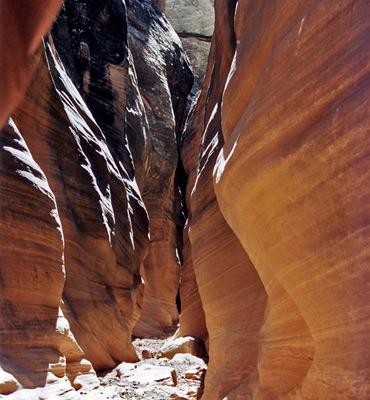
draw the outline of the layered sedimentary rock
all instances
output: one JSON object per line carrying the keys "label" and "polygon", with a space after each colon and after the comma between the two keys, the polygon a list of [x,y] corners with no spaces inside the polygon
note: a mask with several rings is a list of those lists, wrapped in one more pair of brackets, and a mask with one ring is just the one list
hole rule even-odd
{"label": "layered sedimentary rock", "polygon": [[[267,297],[262,283],[254,267],[239,241],[224,219],[218,206],[213,187],[212,172],[219,152],[223,144],[223,140],[220,123],[221,117],[221,104],[223,88],[227,78],[235,47],[235,39],[233,30],[224,28],[231,25],[235,9],[235,3],[224,4],[222,10],[217,8],[216,17],[217,24],[206,79],[194,113],[189,118],[187,128],[184,133],[182,155],[186,158],[193,135],[200,140],[200,145],[193,148],[200,148],[198,162],[194,164],[189,183],[192,190],[190,201],[189,233],[194,270],[202,305],[204,310],[207,330],[209,334],[209,350],[210,362],[206,377],[203,399],[223,399],[234,387],[242,384],[254,371],[257,362],[259,341],[258,334],[263,322]],[[188,318],[186,314],[181,316],[180,322],[189,325],[194,318]],[[191,182],[192,176],[197,176],[193,187]],[[186,286],[181,288],[181,293],[186,292]],[[186,311],[190,305],[183,304]],[[212,80],[217,77],[217,81]]]}
{"label": "layered sedimentary rock", "polygon": [[162,335],[164,327],[169,326],[178,321],[178,312],[176,303],[180,274],[180,261],[177,249],[177,226],[179,222],[177,216],[180,200],[179,191],[175,182],[178,154],[177,146],[179,133],[184,120],[187,95],[191,88],[193,79],[179,40],[173,29],[163,17],[162,13],[149,1],[130,1],[128,12],[129,23],[128,38],[138,76],[138,84],[145,107],[151,139],[150,155],[143,193],[143,198],[150,218],[150,246],[149,253],[144,262],[142,273],[145,283],[144,298],[141,315],[134,329],[134,334],[139,336]]}
{"label": "layered sedimentary rock", "polygon": [[[149,220],[142,193],[148,197],[149,211],[160,215],[150,228],[153,236],[165,242],[149,265],[165,272],[160,280],[149,281],[147,293],[160,293],[152,296],[155,305],[153,321],[160,326],[170,325],[177,317],[175,297],[178,289],[179,266],[176,256],[176,241],[174,217],[176,188],[173,181],[177,162],[177,132],[182,123],[187,94],[192,83],[192,77],[179,41],[159,11],[149,2],[128,2],[130,12],[138,14],[129,20],[139,32],[137,37],[131,36],[129,49],[127,37],[127,11],[125,2],[113,0],[98,3],[89,0],[81,2],[67,1],[50,34],[34,55],[29,66],[31,78],[25,98],[12,115],[13,121],[2,133],[1,182],[1,368],[0,393],[8,393],[20,388],[32,388],[59,381],[54,393],[41,394],[52,397],[67,391],[67,398],[73,398],[74,389],[93,387],[97,382],[94,371],[114,367],[118,361],[136,362],[137,356],[131,343],[131,334],[143,301],[143,287],[140,270],[147,276],[142,266],[149,249]],[[160,187],[164,190],[157,202],[150,203],[150,191]],[[141,49],[149,54],[137,67],[135,58]],[[144,43],[147,38],[156,55],[163,54],[159,64]],[[157,82],[157,92],[150,94],[151,86],[151,82]],[[163,253],[168,259],[167,263],[157,262]],[[156,113],[163,114],[156,126]],[[170,288],[162,294],[161,286]]]}
{"label": "layered sedimentary rock", "polygon": [[180,140],[180,152],[181,160],[186,178],[185,182],[186,186],[185,191],[184,202],[187,206],[187,220],[183,232],[182,269],[180,287],[181,310],[180,319],[179,336],[191,335],[202,339],[208,341],[208,334],[205,320],[205,316],[194,270],[192,254],[192,248],[189,239],[189,224],[192,212],[190,198],[197,176],[197,169],[198,151],[200,143],[202,122],[204,118],[204,107],[198,106],[200,103],[204,105],[205,95],[203,90],[201,100],[199,91],[194,99],[186,121],[185,128]]}
{"label": "layered sedimentary rock", "polygon": [[165,9],[166,16],[180,37],[185,51],[189,59],[195,78],[196,83],[201,86],[205,75],[210,47],[210,43],[214,27],[214,9],[213,0],[166,0]]}
{"label": "layered sedimentary rock", "polygon": [[[195,273],[210,339],[210,363],[206,378],[204,399],[368,399],[370,391],[368,348],[370,321],[368,286],[369,192],[367,182],[369,168],[366,129],[369,122],[369,5],[365,2],[332,1],[288,2],[239,1],[233,2],[215,1],[216,15],[214,72],[210,84],[203,87],[207,94],[196,184],[190,202],[191,211],[190,232]],[[215,360],[224,360],[223,366],[229,373],[218,373]]]}
{"label": "layered sedimentary rock", "polygon": [[[70,331],[60,306],[60,301],[64,284],[65,274],[63,253],[64,247],[64,238],[56,202],[45,175],[32,156],[14,121],[10,120],[8,125],[1,132],[0,216],[1,270],[1,316],[0,343],[1,367],[3,371],[0,382],[0,393],[9,394],[22,387],[43,386],[46,381],[68,376],[72,384],[77,385],[74,381],[81,372],[89,373],[92,365],[88,362],[84,371],[80,368],[76,371],[76,364],[82,364],[83,354]],[[74,389],[66,379],[55,392],[59,394]]]}

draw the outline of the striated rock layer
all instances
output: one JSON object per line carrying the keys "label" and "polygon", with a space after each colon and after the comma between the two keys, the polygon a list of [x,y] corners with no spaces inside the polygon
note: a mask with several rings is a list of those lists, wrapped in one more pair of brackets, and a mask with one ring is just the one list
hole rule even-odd
{"label": "striated rock layer", "polygon": [[[0,315],[1,323],[0,336],[1,347],[0,352],[2,373],[0,379],[0,389],[2,394],[9,394],[23,387],[43,386],[47,380],[62,378],[67,375],[74,386],[79,385],[75,378],[82,373],[91,373],[91,364],[83,359],[84,355],[70,331],[69,326],[60,307],[60,301],[64,284],[65,273],[63,253],[64,245],[64,237],[55,197],[41,168],[35,161],[13,120],[9,120],[9,124],[1,132],[1,166],[0,185],[1,195],[0,204],[1,282]],[[66,380],[61,387],[61,391],[73,391],[71,384]]]}
{"label": "striated rock layer", "polygon": [[180,262],[177,246],[177,226],[180,222],[177,216],[180,205],[180,195],[175,179],[178,157],[178,136],[184,121],[187,96],[194,81],[179,39],[173,29],[164,18],[162,13],[149,1],[128,1],[128,15],[129,23],[128,38],[138,76],[138,85],[144,104],[151,140],[150,153],[144,187],[142,192],[150,222],[150,246],[148,255],[144,261],[142,272],[145,283],[144,298],[140,317],[134,329],[134,334],[138,336],[154,336],[164,334],[163,329],[178,321],[178,312],[176,303],[180,274]]}
{"label": "striated rock layer", "polygon": [[370,301],[368,292],[369,274],[369,193],[367,179],[369,167],[367,128],[369,121],[369,4],[365,1],[298,1],[293,4],[284,0],[269,2],[240,0],[232,2],[215,1],[216,23],[211,60],[213,75],[203,88],[204,121],[199,120],[200,146],[196,183],[191,198],[190,236],[195,274],[210,340],[210,363],[206,378],[203,399],[297,399],[314,400],[366,399],[370,397],[369,356]]}
{"label": "striated rock layer", "polygon": [[[192,77],[179,41],[161,14],[150,2],[128,1],[131,28],[128,36],[126,3],[119,0],[89,1],[66,1],[52,30],[29,64],[30,81],[25,98],[14,112],[8,126],[1,133],[0,181],[1,289],[0,394],[7,394],[22,388],[50,387],[49,392],[24,394],[19,396],[67,396],[68,400],[80,395],[74,390],[94,388],[98,383],[94,370],[112,369],[119,361],[134,362],[138,359],[131,342],[132,329],[143,305],[153,307],[151,330],[168,325],[178,318],[175,299],[177,291],[180,267],[176,255],[176,229],[174,213],[179,199],[174,181],[177,158],[177,133],[182,123],[187,94],[192,83]],[[149,250],[149,211],[153,219],[150,231],[162,246],[159,250],[150,248],[150,262],[142,267]],[[161,186],[161,197],[150,203],[150,193]],[[159,270],[160,278],[149,279],[151,269]],[[157,92],[151,93],[151,82],[157,82]],[[147,281],[147,290],[143,289],[141,272]],[[141,49],[149,56],[137,59]],[[163,54],[159,64],[153,54]],[[139,32],[137,38],[131,34],[136,28]],[[142,200],[147,197],[148,211]],[[162,255],[169,261],[159,262]],[[157,221],[151,214],[158,213]]]}
{"label": "striated rock layer", "polygon": [[[198,162],[194,164],[188,185],[193,185],[190,201],[189,233],[194,271],[203,309],[205,314],[206,328],[209,334],[209,350],[210,362],[206,377],[203,399],[224,398],[235,386],[239,386],[254,372],[258,356],[258,333],[263,323],[267,297],[262,283],[251,261],[237,238],[224,219],[218,206],[212,183],[212,172],[219,152],[223,144],[220,124],[222,92],[229,70],[235,47],[235,40],[232,28],[225,32],[225,26],[230,26],[236,5],[230,3],[221,10],[216,8],[216,20],[215,41],[211,49],[210,58],[205,82],[194,113],[189,118],[187,128],[184,133],[182,154],[186,158],[189,150],[187,146],[195,140],[194,135],[200,139],[200,145],[195,147],[200,149]],[[189,325],[194,318],[188,318],[186,313],[181,316],[180,333],[184,329],[181,324]],[[181,286],[181,294],[188,293],[186,280],[185,287]],[[185,310],[189,309],[185,296],[183,304]],[[196,182],[191,181],[196,174]],[[197,325],[192,330],[195,335]],[[212,80],[217,77],[217,81]]]}

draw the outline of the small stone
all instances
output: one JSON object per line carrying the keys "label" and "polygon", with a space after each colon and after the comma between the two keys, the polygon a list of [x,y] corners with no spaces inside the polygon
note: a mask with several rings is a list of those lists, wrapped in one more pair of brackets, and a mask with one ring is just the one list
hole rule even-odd
{"label": "small stone", "polygon": [[177,386],[177,374],[175,370],[172,370],[171,373],[172,378],[173,382],[173,386]]}
{"label": "small stone", "polygon": [[12,393],[16,391],[20,386],[19,382],[10,374],[5,371],[0,367],[0,394],[7,395]]}
{"label": "small stone", "polygon": [[142,352],[142,358],[145,359],[149,359],[154,358],[154,357],[153,353],[149,352],[148,350],[144,349]]}
{"label": "small stone", "polygon": [[200,371],[196,369],[193,369],[185,371],[185,379],[201,380],[199,375]]}
{"label": "small stone", "polygon": [[187,397],[180,396],[176,394],[175,394],[171,394],[170,397],[170,399],[175,400],[191,400]]}

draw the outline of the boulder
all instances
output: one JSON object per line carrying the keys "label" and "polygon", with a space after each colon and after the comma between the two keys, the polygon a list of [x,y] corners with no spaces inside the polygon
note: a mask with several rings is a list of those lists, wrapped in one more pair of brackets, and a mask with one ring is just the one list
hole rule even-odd
{"label": "boulder", "polygon": [[146,364],[142,364],[138,366],[135,365],[134,368],[130,368],[120,369],[121,375],[121,380],[133,382],[140,384],[152,384],[156,382],[162,382],[166,381],[172,385],[170,386],[176,386],[177,382],[177,376],[176,372],[173,368],[162,366]]}
{"label": "boulder", "polygon": [[203,357],[206,355],[204,343],[201,339],[194,337],[186,336],[188,337],[184,337],[172,340],[168,340],[162,347],[156,356],[160,358],[165,357],[171,360],[176,354],[183,353],[188,353],[191,355],[198,357]]}

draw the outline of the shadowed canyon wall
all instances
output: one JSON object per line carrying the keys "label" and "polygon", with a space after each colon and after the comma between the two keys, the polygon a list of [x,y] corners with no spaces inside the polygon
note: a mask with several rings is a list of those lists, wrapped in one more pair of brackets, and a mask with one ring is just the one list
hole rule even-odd
{"label": "shadowed canyon wall", "polygon": [[[40,388],[36,397],[74,399],[100,384],[95,372],[111,368],[121,361],[137,361],[131,336],[160,336],[180,318],[178,336],[192,335],[205,340],[209,361],[202,400],[369,400],[370,394],[369,201],[369,61],[370,7],[366,0],[254,1],[244,0],[214,1],[215,25],[202,91],[194,94],[193,77],[178,37],[160,10],[179,14],[180,2],[139,0],[68,1],[39,49],[26,43],[20,54],[9,51],[9,40],[0,39],[1,50],[14,64],[21,57],[22,84],[16,95],[10,94],[4,113],[20,101],[28,73],[29,85],[24,98],[0,133],[0,394],[15,398],[32,398],[27,389]],[[11,84],[18,72],[6,63]],[[180,282],[181,316],[175,302]],[[40,16],[40,33],[53,12],[47,18]],[[206,0],[184,5],[209,4]]]}

